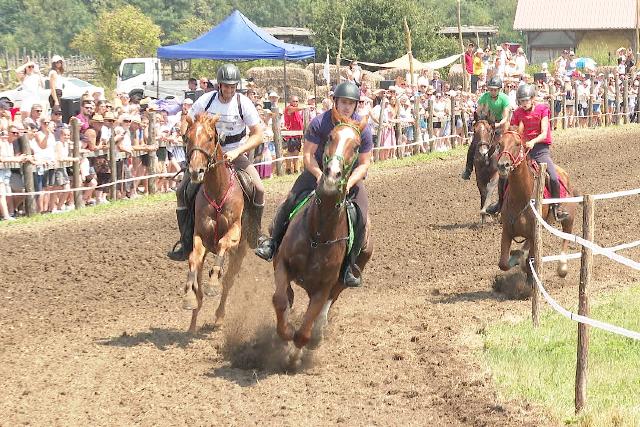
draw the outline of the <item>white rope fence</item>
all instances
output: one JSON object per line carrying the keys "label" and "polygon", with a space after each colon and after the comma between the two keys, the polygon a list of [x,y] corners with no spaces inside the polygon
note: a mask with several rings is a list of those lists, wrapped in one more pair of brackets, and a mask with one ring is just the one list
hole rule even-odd
{"label": "white rope fence", "polygon": [[545,289],[534,268],[533,261],[529,259],[529,264],[531,269],[532,275],[536,283],[542,294],[551,307],[563,316],[573,321],[586,324],[612,333],[624,336],[631,339],[640,340],[640,333],[607,323],[576,314],[564,308],[553,299]]}

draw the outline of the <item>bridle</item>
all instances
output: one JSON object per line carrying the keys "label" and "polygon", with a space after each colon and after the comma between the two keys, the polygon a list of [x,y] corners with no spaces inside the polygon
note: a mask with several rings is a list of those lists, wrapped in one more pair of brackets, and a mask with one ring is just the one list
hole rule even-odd
{"label": "bridle", "polygon": [[[344,155],[334,154],[329,156],[325,154],[323,157],[323,175],[325,169],[329,162],[335,159],[339,161],[343,166],[341,178],[338,182],[338,186],[341,192],[343,191],[346,185],[349,176],[354,166],[357,161],[358,156],[354,154],[353,160],[348,164],[344,164]],[[340,127],[348,127],[353,129],[356,133],[358,137],[358,142],[357,147],[359,147],[361,142],[361,132],[359,127],[354,124],[346,122],[339,122],[334,126],[334,130]],[[345,196],[346,199],[346,193]]]}
{"label": "bridle", "polygon": [[484,120],[480,120],[476,123],[479,125],[480,121],[485,121],[487,124],[491,129],[488,131],[490,135],[489,141],[488,142],[483,140],[481,140],[476,143],[477,147],[484,146],[488,147],[488,151],[487,153],[489,158],[492,155],[491,150],[495,150],[495,139],[496,133],[495,131],[489,123]]}
{"label": "bridle", "polygon": [[530,149],[524,144],[522,139],[519,133],[514,131],[506,131],[505,134],[513,134],[519,141],[519,150],[517,156],[514,157],[513,154],[505,149],[501,151],[498,157],[498,161],[505,154],[508,156],[512,163],[512,167],[515,169],[526,159]]}
{"label": "bridle", "polygon": [[[206,157],[207,161],[205,172],[217,166],[218,165],[226,162],[226,160],[224,159],[216,161],[215,158],[216,152],[222,148],[219,142],[215,137],[215,132],[213,138],[209,139],[209,142],[213,142],[214,146],[213,152],[209,153],[203,149],[199,147],[194,147],[187,151],[186,157],[187,168],[194,152],[200,152]],[[185,134],[183,137],[183,142],[186,147],[189,139]]]}

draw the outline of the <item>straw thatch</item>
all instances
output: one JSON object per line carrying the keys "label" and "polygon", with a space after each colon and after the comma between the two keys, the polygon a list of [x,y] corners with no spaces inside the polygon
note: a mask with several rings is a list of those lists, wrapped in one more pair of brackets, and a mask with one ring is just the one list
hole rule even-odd
{"label": "straw thatch", "polygon": [[[246,78],[252,78],[258,87],[266,88],[265,87],[284,88],[284,72],[283,67],[254,67],[246,71]],[[287,66],[287,83],[289,87],[294,88],[313,89],[313,74],[309,71],[303,68]]]}

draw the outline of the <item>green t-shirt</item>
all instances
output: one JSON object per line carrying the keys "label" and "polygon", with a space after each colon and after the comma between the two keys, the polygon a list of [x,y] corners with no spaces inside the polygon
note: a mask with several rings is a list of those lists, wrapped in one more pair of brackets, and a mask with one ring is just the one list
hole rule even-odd
{"label": "green t-shirt", "polygon": [[478,100],[478,105],[487,105],[491,115],[493,119],[497,122],[502,121],[505,108],[509,106],[510,102],[508,97],[505,93],[501,92],[498,95],[497,99],[494,100],[491,96],[489,92],[485,92]]}

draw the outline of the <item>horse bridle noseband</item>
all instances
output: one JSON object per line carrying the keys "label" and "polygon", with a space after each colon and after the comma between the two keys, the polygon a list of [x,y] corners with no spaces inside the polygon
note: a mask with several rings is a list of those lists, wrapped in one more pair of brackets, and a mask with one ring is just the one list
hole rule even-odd
{"label": "horse bridle noseband", "polygon": [[505,153],[508,156],[512,163],[512,167],[515,169],[526,159],[528,154],[530,150],[523,142],[522,138],[518,132],[512,131],[508,131],[504,134],[511,134],[515,135],[518,139],[520,148],[517,156],[515,157],[508,151],[506,149],[501,151],[498,157],[498,161]]}
{"label": "horse bridle noseband", "polygon": [[[489,154],[491,150],[495,151],[495,147],[496,131],[487,121],[488,126],[492,127],[491,128],[490,133],[490,138],[488,142],[481,140],[476,143],[478,147],[483,146],[487,146],[488,148],[488,153],[489,158],[493,153]],[[485,121],[487,120],[483,120],[481,121]]]}
{"label": "horse bridle noseband", "polygon": [[[338,186],[342,191],[346,185],[349,176],[359,157],[355,155],[351,163],[344,165],[344,156],[336,154],[329,156],[325,154],[323,157],[323,173],[324,175],[324,170],[329,162],[333,160],[337,160],[343,164],[342,175],[341,179],[338,182]],[[345,122],[338,122],[334,127],[334,129],[341,127],[349,127],[353,129],[356,133],[359,139],[357,146],[359,148],[361,141],[361,132],[359,128],[355,125],[351,123]]]}
{"label": "horse bridle noseband", "polygon": [[[207,160],[207,164],[205,172],[213,168],[219,164],[225,163],[227,161],[224,159],[215,162],[215,154],[221,146],[217,139],[214,143],[214,148],[212,153],[209,153],[203,149],[198,147],[194,147],[187,151],[186,156],[186,162],[188,167],[191,158],[194,152],[200,152],[205,156]],[[183,142],[186,146],[188,142],[188,137],[185,135],[183,135]],[[208,140],[212,142],[212,139]]]}

